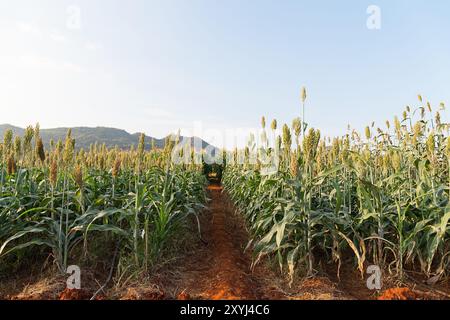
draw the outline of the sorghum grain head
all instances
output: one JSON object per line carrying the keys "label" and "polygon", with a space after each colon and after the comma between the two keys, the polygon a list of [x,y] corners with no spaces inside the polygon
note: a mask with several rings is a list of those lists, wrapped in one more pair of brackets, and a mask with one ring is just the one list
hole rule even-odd
{"label": "sorghum grain head", "polygon": [[275,119],[274,118],[271,124],[271,129],[275,131],[277,128],[277,120]]}
{"label": "sorghum grain head", "polygon": [[44,163],[46,157],[45,154],[42,138],[39,137],[37,143],[36,147],[37,157],[39,158],[42,163]]}
{"label": "sorghum grain head", "polygon": [[291,137],[291,133],[289,128],[287,124],[285,124],[284,123],[282,132],[283,136],[283,141],[284,147],[288,150],[290,149],[292,142]]}
{"label": "sorghum grain head", "polygon": [[305,87],[302,87],[301,92],[301,99],[302,103],[306,103],[305,102],[307,98],[307,92]]}
{"label": "sorghum grain head", "polygon": [[57,176],[58,172],[57,163],[55,159],[52,159],[50,167],[50,181],[53,187],[55,187],[57,182]]}
{"label": "sorghum grain head", "polygon": [[428,137],[426,142],[427,148],[427,150],[430,156],[433,156],[435,151],[435,144],[434,133],[432,132]]}
{"label": "sorghum grain head", "polygon": [[120,171],[121,164],[121,160],[120,157],[117,157],[115,160],[114,165],[112,169],[112,175],[115,179],[117,177]]}
{"label": "sorghum grain head", "polygon": [[290,170],[292,177],[297,177],[298,173],[298,165],[296,153],[292,153],[291,155],[290,164]]}
{"label": "sorghum grain head", "polygon": [[435,121],[437,126],[440,126],[441,124],[441,117],[439,112],[436,112]]}
{"label": "sorghum grain head", "polygon": [[368,140],[372,139],[371,138],[371,131],[369,127],[367,126],[365,129],[365,135]]}
{"label": "sorghum grain head", "polygon": [[16,165],[15,160],[13,156],[14,155],[10,155],[10,157],[8,159],[7,167],[7,171],[8,175],[11,175],[15,173],[16,171]]}
{"label": "sorghum grain head", "polygon": [[294,119],[292,123],[292,128],[294,131],[295,136],[298,138],[300,136],[302,127],[301,120],[301,119],[297,117],[297,118]]}
{"label": "sorghum grain head", "polygon": [[83,173],[81,165],[77,165],[75,168],[74,173],[74,179],[79,188],[82,188],[83,186]]}

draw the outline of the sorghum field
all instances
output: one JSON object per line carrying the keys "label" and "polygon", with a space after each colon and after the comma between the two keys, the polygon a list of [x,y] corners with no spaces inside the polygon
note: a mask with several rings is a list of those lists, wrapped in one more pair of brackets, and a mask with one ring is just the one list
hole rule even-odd
{"label": "sorghum field", "polygon": [[[168,140],[164,149],[145,150],[144,135],[130,151],[93,144],[89,150],[78,149],[69,129],[65,141],[54,142],[45,150],[37,127],[28,127],[22,137],[14,137],[11,131],[7,132],[0,147],[0,297],[11,299],[279,299],[449,299],[450,253],[450,178],[450,126],[440,121],[440,113],[446,112],[443,104],[434,108],[419,96],[418,107],[408,107],[402,115],[378,127],[371,123],[362,134],[349,129],[347,135],[332,139],[322,138],[319,130],[309,127],[305,118],[306,90],[302,89],[302,117],[282,126],[279,136],[277,120],[272,120],[269,128],[262,117],[262,138],[250,137],[248,147],[241,150],[223,150],[227,162],[211,167],[205,164],[174,164],[171,160],[175,143]],[[66,272],[71,265],[81,266],[83,283],[82,289],[65,290]],[[384,287],[371,292],[366,286],[367,271],[370,266],[380,268]],[[261,154],[280,160],[276,172],[267,173]],[[197,156],[192,150],[191,159]]]}
{"label": "sorghum field", "polygon": [[103,146],[94,145],[88,150],[75,151],[76,141],[72,139],[70,129],[64,142],[52,143],[50,150],[45,150],[37,128],[28,127],[23,138],[13,137],[11,131],[6,133],[0,149],[2,161],[1,169],[0,218],[0,269],[2,280],[19,265],[37,261],[48,266],[56,272],[65,275],[68,266],[89,259],[89,250],[93,242],[101,242],[101,250],[116,250],[112,266],[121,277],[129,277],[149,270],[159,258],[170,240],[189,217],[198,215],[206,200],[205,185],[206,179],[198,168],[194,166],[181,168],[170,165],[170,153],[173,143],[167,143],[165,150],[144,151],[145,141],[142,135],[136,150],[107,149]]}
{"label": "sorghum field", "polygon": [[[401,284],[416,276],[427,279],[430,284],[448,280],[450,263],[450,207],[449,201],[450,181],[449,177],[450,153],[449,125],[441,123],[440,112],[446,112],[443,103],[435,110],[419,96],[419,108],[407,107],[402,116],[386,122],[384,128],[367,126],[363,135],[353,131],[342,137],[322,140],[320,130],[309,128],[300,118],[294,119],[291,126],[283,125],[282,135],[275,138],[275,145],[266,144],[263,148],[272,152],[280,150],[281,160],[279,172],[273,175],[260,175],[261,164],[228,165],[223,180],[225,187],[239,211],[244,215],[250,234],[255,264],[267,256],[278,264],[281,272],[287,273],[291,281],[296,277],[314,277],[324,263],[334,262],[338,278],[343,264],[349,264],[364,277],[368,264],[380,266],[386,276]],[[269,130],[263,132],[262,142],[268,141],[267,136],[278,127],[274,119]],[[250,152],[249,148],[233,153],[234,160],[241,156],[245,159]],[[306,102],[306,89],[302,90],[302,104]],[[262,128],[266,129],[266,120],[262,118]],[[250,149],[254,146],[250,137]]]}

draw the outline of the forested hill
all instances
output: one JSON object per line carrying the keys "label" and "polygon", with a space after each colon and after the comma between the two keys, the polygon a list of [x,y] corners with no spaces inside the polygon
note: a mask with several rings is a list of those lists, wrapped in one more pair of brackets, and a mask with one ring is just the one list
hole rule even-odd
{"label": "forested hill", "polygon": [[[88,149],[93,143],[104,144],[111,148],[117,146],[122,149],[127,149],[134,145],[138,144],[140,133],[131,134],[124,130],[114,128],[102,127],[72,127],[72,138],[74,138],[76,142],[76,148],[81,148]],[[52,138],[56,142],[61,139],[63,142],[69,128],[61,127],[62,128],[46,129],[40,129],[40,134],[44,143],[45,147],[48,147]],[[2,142],[5,131],[11,129],[15,136],[23,136],[25,129],[7,124],[0,124],[0,137]],[[148,136],[146,136],[146,148],[151,150],[152,141],[157,148],[164,148],[166,138],[159,139]],[[195,137],[191,137],[190,140],[192,144],[198,141],[201,143],[203,149],[209,146],[209,144],[200,138]]]}

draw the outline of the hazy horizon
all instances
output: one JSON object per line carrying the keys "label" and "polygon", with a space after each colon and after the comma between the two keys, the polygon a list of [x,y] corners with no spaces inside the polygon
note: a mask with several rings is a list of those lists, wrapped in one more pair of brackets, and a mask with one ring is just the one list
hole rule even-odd
{"label": "hazy horizon", "polygon": [[[0,123],[0,126],[10,126],[21,129],[26,129],[26,127],[30,126],[34,127],[38,124],[39,124],[39,125],[40,130],[44,130],[67,129],[84,128],[91,129],[102,129],[100,128],[125,131],[127,133],[131,135],[135,135],[144,133],[146,136],[157,139],[158,140],[162,140],[171,135],[176,134],[178,133],[176,132],[170,132],[167,134],[163,136],[154,136],[148,133],[140,131],[134,132],[128,131],[124,129],[120,128],[103,126],[71,126],[49,127],[43,127],[38,123],[35,124],[30,124],[26,126],[17,126],[13,124],[9,123]],[[200,138],[202,137],[192,136],[187,136],[187,138]]]}

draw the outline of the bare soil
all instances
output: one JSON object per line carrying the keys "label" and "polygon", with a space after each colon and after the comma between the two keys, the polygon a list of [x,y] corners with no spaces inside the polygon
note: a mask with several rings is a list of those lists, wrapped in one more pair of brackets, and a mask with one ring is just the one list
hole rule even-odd
{"label": "bare soil", "polygon": [[178,272],[181,276],[177,280],[180,291],[178,299],[236,300],[273,299],[277,300],[298,299],[312,300],[325,299],[351,299],[339,290],[336,285],[326,278],[317,278],[300,281],[289,287],[287,280],[266,263],[259,264],[252,271],[251,267],[252,259],[250,250],[245,251],[249,238],[243,219],[236,211],[228,196],[218,184],[208,186],[208,195],[211,200],[206,211],[201,218],[203,244],[200,241],[198,246],[183,260]]}
{"label": "bare soil", "polygon": [[[307,279],[298,279],[292,285],[268,263],[261,263],[255,269],[251,270],[252,258],[250,252],[245,251],[249,237],[242,217],[236,211],[226,192],[218,184],[213,184],[208,187],[208,193],[211,200],[208,207],[201,220],[202,236],[207,244],[200,243],[186,258],[182,259],[177,273],[181,275],[177,280],[177,285],[180,291],[176,297],[181,300],[192,299],[224,300],[231,299],[245,300],[250,299],[299,300],[368,300],[372,299],[389,300],[402,300],[413,299],[417,300],[450,298],[450,294],[446,296],[435,292],[419,290],[416,284],[411,283],[406,287],[399,288],[392,282],[387,281],[385,285],[393,287],[382,292],[371,291],[366,286],[366,280],[350,265],[342,265],[339,279],[331,266],[324,267],[325,272],[313,278]],[[448,290],[448,283],[446,287],[445,294]]]}
{"label": "bare soil", "polygon": [[209,208],[202,218],[202,237],[204,241],[196,251],[184,260],[183,265],[180,271],[182,275],[180,282],[183,294],[188,296],[192,299],[222,300],[231,299],[251,300],[265,298],[278,297],[282,294],[264,289],[263,282],[257,272],[252,273],[250,269],[251,261],[250,253],[244,252],[248,236],[243,226],[227,202],[226,198],[222,193],[222,188],[216,184],[208,187],[208,194],[210,198]]}

